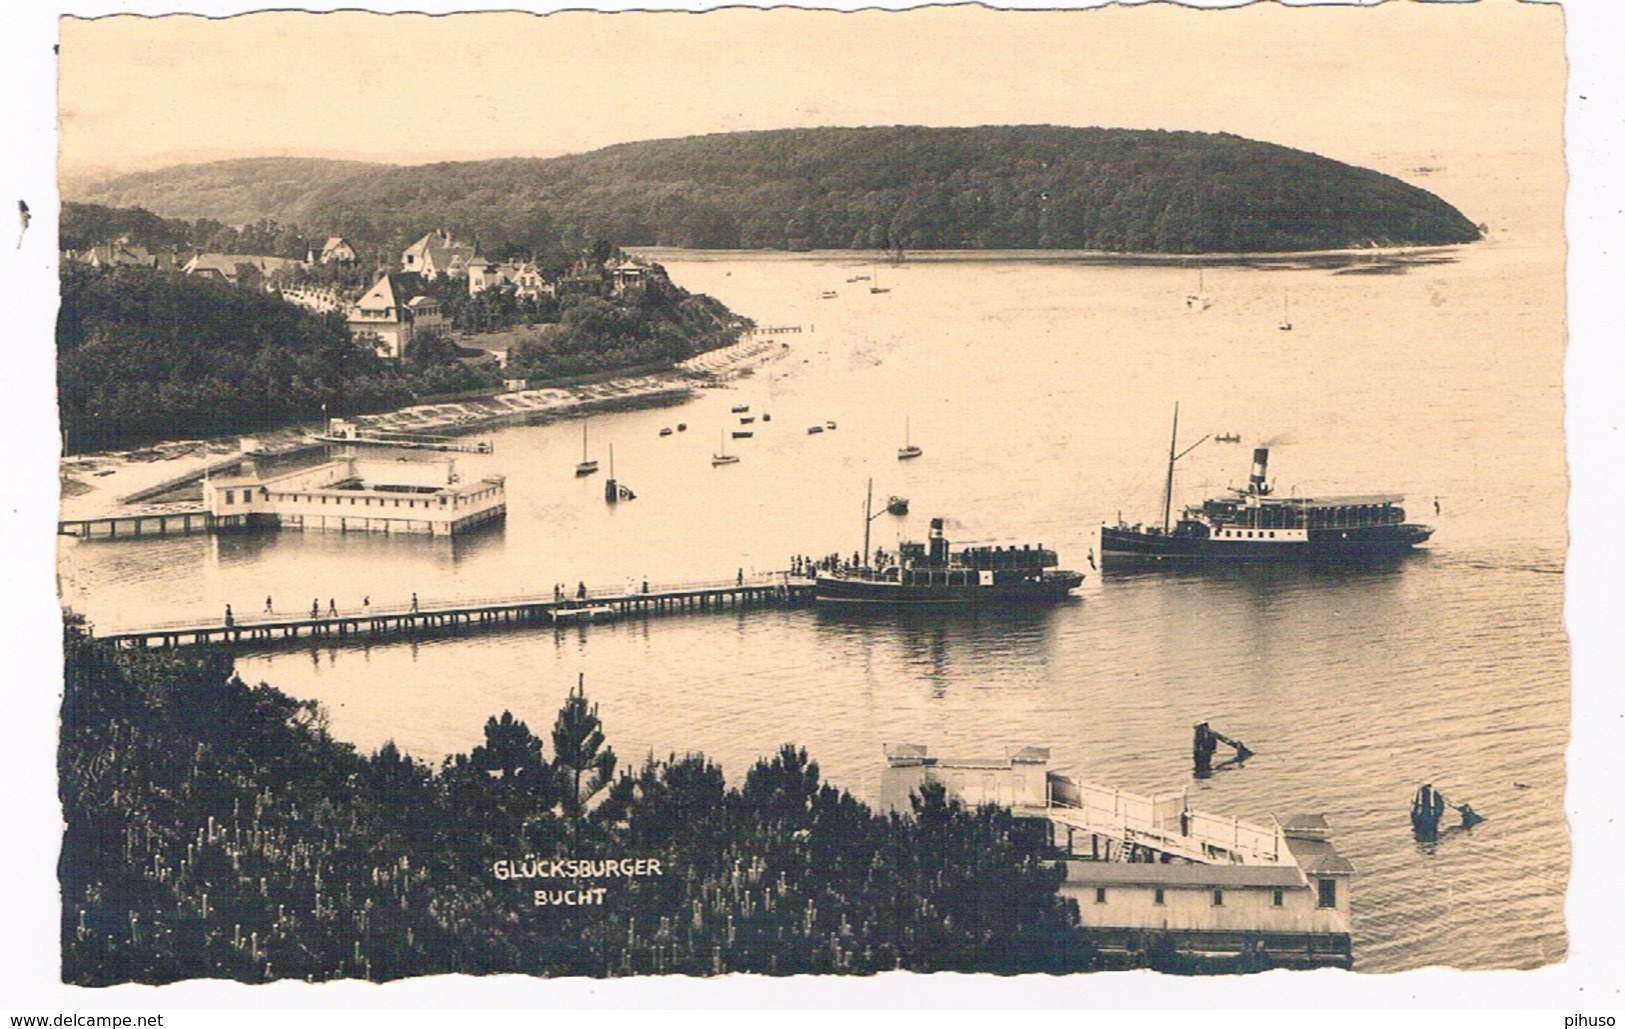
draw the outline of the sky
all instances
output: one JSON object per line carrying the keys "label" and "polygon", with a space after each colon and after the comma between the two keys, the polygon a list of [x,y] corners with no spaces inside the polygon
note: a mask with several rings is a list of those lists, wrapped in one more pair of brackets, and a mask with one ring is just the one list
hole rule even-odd
{"label": "sky", "polygon": [[[33,216],[26,238],[0,248],[0,298],[8,317],[0,406],[15,442],[0,523],[12,677],[1,762],[12,839],[0,867],[12,905],[0,931],[0,1008],[25,1001],[49,1012],[101,1007],[440,1006],[435,988],[325,990],[319,998],[201,986],[182,994],[70,991],[54,984],[56,699],[48,685],[59,671],[51,546],[57,477],[52,400],[57,145],[63,170],[149,168],[177,162],[282,153],[409,162],[571,152],[637,139],[810,125],[1040,123],[1227,131],[1362,164],[1378,154],[1568,153],[1571,341],[1567,388],[1573,553],[1568,578],[1575,681],[1605,688],[1577,695],[1571,821],[1577,831],[1568,962],[1536,973],[1364,977],[1357,995],[1322,976],[1222,982],[1142,981],[1080,995],[1064,981],[1012,984],[995,994],[969,980],[933,980],[927,992],[882,983],[742,985],[640,981],[636,997],[605,984],[554,984],[549,1000],[569,1006],[782,1005],[790,995],[810,1011],[835,1004],[1061,1006],[1385,1007],[1423,1009],[1500,1007],[1474,1016],[1484,1025],[1562,1025],[1560,1011],[1621,1013],[1620,918],[1620,726],[1625,725],[1618,533],[1621,357],[1619,172],[1625,165],[1625,7],[1616,0],[1569,0],[1568,4],[1368,2],[1298,9],[1262,2],[1219,12],[1159,4],[1057,12],[922,9],[911,13],[729,10],[714,13],[501,15],[432,18],[283,12],[228,19],[130,17],[179,10],[216,14],[253,5],[202,0],[27,0],[0,11],[5,207],[26,196]],[[463,1004],[533,1006],[537,993],[456,994]],[[366,7],[449,10],[458,0],[381,0]],[[593,7],[641,6],[633,0],[595,0]],[[708,0],[660,0],[667,5],[704,7]],[[1318,1011],[1316,1024],[1353,1024]],[[1547,1014],[1510,1017],[1527,1006]]]}
{"label": "sky", "polygon": [[62,170],[132,169],[231,157],[281,154],[356,157],[397,163],[578,152],[627,141],[729,131],[823,125],[1051,124],[1226,131],[1351,160],[1380,152],[1559,150],[1563,15],[1557,6],[1493,2],[1475,5],[1410,3],[1293,9],[1269,2],[1231,10],[1201,10],[1168,4],[1064,11],[1000,11],[971,7],[855,12],[734,9],[704,13],[481,13],[441,16],[279,11],[228,18],[115,16],[61,21],[59,101]]}

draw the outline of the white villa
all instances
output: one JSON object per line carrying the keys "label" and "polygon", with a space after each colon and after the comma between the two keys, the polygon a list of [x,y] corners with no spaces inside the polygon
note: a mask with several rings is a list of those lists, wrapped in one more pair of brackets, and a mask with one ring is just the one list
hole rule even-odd
{"label": "white villa", "polygon": [[444,331],[447,323],[438,302],[425,294],[423,281],[415,273],[386,273],[348,310],[347,323],[351,333],[357,337],[370,333],[377,337],[377,351],[381,356],[399,360],[415,334],[427,331]]}

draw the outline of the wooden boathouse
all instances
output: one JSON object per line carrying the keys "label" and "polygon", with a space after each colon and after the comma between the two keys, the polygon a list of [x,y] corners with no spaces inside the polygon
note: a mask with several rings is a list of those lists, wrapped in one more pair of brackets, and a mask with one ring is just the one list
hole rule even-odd
{"label": "wooden boathouse", "polygon": [[1059,892],[1076,900],[1080,920],[1104,955],[1133,966],[1158,947],[1169,947],[1216,970],[1262,964],[1272,967],[1352,967],[1349,888],[1354,869],[1331,845],[1329,824],[1319,813],[1278,816],[1267,825],[1193,809],[1185,790],[1150,796],[1085,781],[1048,769],[1049,749],[1026,746],[997,759],[934,758],[923,745],[887,745],[888,765],[881,782],[882,805],[907,814],[910,795],[925,782],[937,782],[966,804],[999,804],[1019,817],[1046,821],[1055,859],[1067,872]]}

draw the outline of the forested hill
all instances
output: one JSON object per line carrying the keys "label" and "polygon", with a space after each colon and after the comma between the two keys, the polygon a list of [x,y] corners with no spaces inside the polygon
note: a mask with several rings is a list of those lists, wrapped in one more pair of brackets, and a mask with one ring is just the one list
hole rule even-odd
{"label": "forested hill", "polygon": [[579,155],[547,159],[512,159],[393,168],[325,162],[306,190],[289,189],[287,162],[242,161],[182,168],[112,182],[74,199],[145,208],[172,217],[244,218],[250,196],[258,196],[256,215],[387,244],[416,238],[429,225],[480,237],[488,250],[527,249],[604,237],[622,245],[671,245],[714,248],[1022,248],[1162,252],[1275,251],[1459,243],[1479,238],[1472,221],[1437,196],[1384,174],[1292,149],[1226,134],[1043,126],[831,128],[735,133],[625,144]]}
{"label": "forested hill", "polygon": [[288,225],[313,224],[308,207],[328,189],[365,179],[376,173],[392,170],[393,166],[352,161],[306,158],[258,158],[176,166],[129,174],[92,184],[62,183],[64,200],[89,202],[115,208],[142,208],[164,217],[189,220],[208,219],[239,227],[268,217]]}

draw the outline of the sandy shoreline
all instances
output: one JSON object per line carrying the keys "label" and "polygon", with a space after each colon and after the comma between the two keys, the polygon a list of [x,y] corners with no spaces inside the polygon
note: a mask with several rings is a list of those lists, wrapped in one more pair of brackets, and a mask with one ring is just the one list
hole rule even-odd
{"label": "sandy shoreline", "polygon": [[[418,405],[352,419],[367,429],[445,435],[455,435],[516,425],[541,424],[598,412],[682,403],[697,389],[718,388],[785,353],[788,345],[767,334],[748,334],[737,343],[689,359],[669,371],[575,386],[529,389],[469,400]],[[248,449],[286,451],[309,445],[314,429],[306,425],[248,436],[166,442],[132,450],[89,453],[64,458],[59,464],[60,518],[67,519],[168,510],[176,505],[157,503],[122,504],[119,500],[179,476],[198,473],[206,466]]]}

